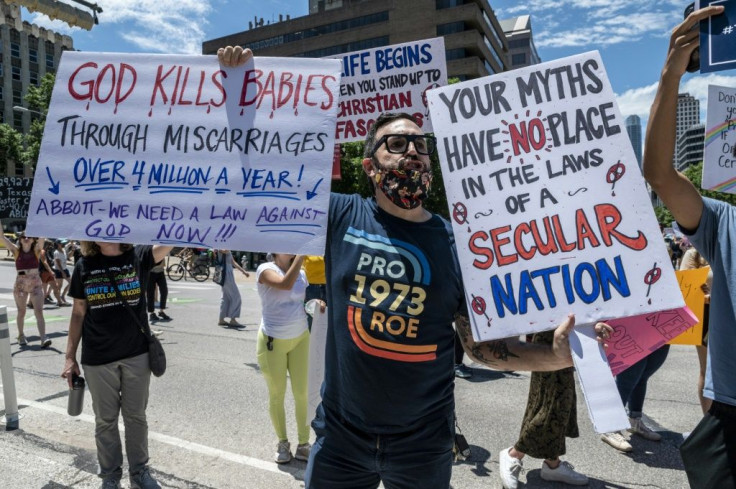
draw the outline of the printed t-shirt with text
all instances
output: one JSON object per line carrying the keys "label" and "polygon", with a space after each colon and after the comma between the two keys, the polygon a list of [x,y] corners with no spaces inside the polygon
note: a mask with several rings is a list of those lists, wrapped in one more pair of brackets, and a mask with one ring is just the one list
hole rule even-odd
{"label": "printed t-shirt with text", "polygon": [[448,223],[435,214],[426,222],[416,223],[397,218],[381,210],[373,199],[367,200],[355,195],[332,194],[331,198],[325,262],[328,280],[328,329],[323,397],[326,406],[360,429],[374,433],[398,433],[410,431],[426,420],[448,415],[453,411],[453,375],[454,314],[464,306],[462,283],[451,229]]}
{"label": "printed t-shirt with text", "polygon": [[[87,301],[87,310],[83,321],[81,363],[85,365],[100,365],[146,353],[148,349],[148,341],[130,313],[121,302],[121,296],[126,300],[142,324],[147,320],[145,290],[145,280],[153,264],[152,246],[137,246],[121,255],[112,257],[99,254],[81,258],[75,266],[71,281],[70,296],[76,299],[83,299]],[[118,291],[117,295],[110,280],[110,274],[114,277]]]}

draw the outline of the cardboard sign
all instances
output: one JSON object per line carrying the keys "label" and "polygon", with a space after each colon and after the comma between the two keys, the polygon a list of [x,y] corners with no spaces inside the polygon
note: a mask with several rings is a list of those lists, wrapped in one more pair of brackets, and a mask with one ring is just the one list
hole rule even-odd
{"label": "cardboard sign", "polygon": [[711,6],[723,6],[725,10],[722,14],[710,17],[700,23],[700,73],[705,73],[732,69],[736,68],[736,0],[700,0],[700,8]]}
{"label": "cardboard sign", "polygon": [[255,58],[239,68],[224,69],[214,56],[187,56],[65,52],[60,63],[44,133],[28,220],[28,233],[83,240],[110,241],[312,254],[323,253],[340,76],[337,60],[311,59]]}
{"label": "cardboard sign", "polygon": [[606,355],[613,375],[616,375],[680,335],[693,325],[697,323],[698,319],[687,307],[683,308],[638,315],[632,317],[615,319],[606,321],[614,330],[607,344]]}
{"label": "cardboard sign", "polygon": [[704,145],[704,160],[702,178],[702,188],[727,193],[736,193],[736,88],[731,88],[709,85],[708,90],[708,99],[707,116]]}
{"label": "cardboard sign", "polygon": [[690,328],[670,341],[669,344],[702,345],[703,341],[705,298],[705,294],[702,287],[706,282],[710,267],[702,267],[702,268],[687,270],[679,270],[675,272],[678,280],[683,297],[687,306],[696,317],[698,322]]}
{"label": "cardboard sign", "polygon": [[474,336],[478,341],[502,338],[552,329],[571,311],[579,324],[673,308],[684,305],[641,174],[599,54],[593,52],[432,90],[428,97],[457,245]]}
{"label": "cardboard sign", "polygon": [[430,89],[447,85],[447,72],[444,39],[440,37],[348,53],[335,57],[341,59],[342,75],[336,135],[337,142],[364,141],[370,127],[378,116],[384,112],[404,112],[412,114],[419,122],[424,132],[433,132],[427,108],[426,93]]}
{"label": "cardboard sign", "polygon": [[15,218],[23,219],[27,217],[31,196],[33,179],[29,178],[15,177],[2,177],[0,180],[0,219]]}

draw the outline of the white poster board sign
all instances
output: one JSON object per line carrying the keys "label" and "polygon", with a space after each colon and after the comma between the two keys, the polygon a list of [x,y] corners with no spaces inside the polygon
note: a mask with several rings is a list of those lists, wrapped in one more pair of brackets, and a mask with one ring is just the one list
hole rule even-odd
{"label": "white poster board sign", "polygon": [[313,307],[314,311],[312,325],[310,334],[309,355],[308,390],[308,420],[311,422],[315,415],[318,406],[322,400],[321,395],[321,387],[324,379],[325,361],[325,353],[328,323],[327,308],[323,313],[319,307]]}
{"label": "white poster board sign", "polygon": [[709,85],[708,90],[707,121],[705,130],[702,183],[702,188],[727,193],[736,193],[736,88],[731,88]]}
{"label": "white poster board sign", "polygon": [[348,53],[335,57],[341,59],[342,75],[336,135],[336,142],[364,141],[368,130],[378,116],[384,112],[404,112],[412,114],[425,132],[432,132],[432,127],[427,108],[426,91],[447,84],[447,73],[444,40],[440,37]]}
{"label": "white poster board sign", "polygon": [[28,232],[34,235],[90,240],[312,254],[323,253],[340,77],[338,60],[255,58],[240,68],[222,69],[215,56],[183,56],[65,52],[59,67],[43,138],[28,219]]}
{"label": "white poster board sign", "polygon": [[478,341],[502,338],[552,329],[571,311],[579,324],[684,306],[683,302],[643,180],[599,54],[592,52],[432,90],[428,96],[457,247],[474,336]]}

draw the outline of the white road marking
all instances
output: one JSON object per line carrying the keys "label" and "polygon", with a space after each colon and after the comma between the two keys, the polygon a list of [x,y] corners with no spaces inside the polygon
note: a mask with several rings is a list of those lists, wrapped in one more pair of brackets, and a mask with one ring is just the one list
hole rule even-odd
{"label": "white road marking", "polygon": [[[203,445],[149,430],[149,438],[163,443],[206,456],[221,458],[232,462],[281,475],[289,475],[303,481],[304,470],[282,465],[243,455]],[[27,406],[68,417],[67,413],[65,408],[26,399],[18,399],[19,405]],[[94,416],[83,413],[74,418],[94,425],[95,421]],[[122,420],[119,424],[119,432],[125,432]]]}

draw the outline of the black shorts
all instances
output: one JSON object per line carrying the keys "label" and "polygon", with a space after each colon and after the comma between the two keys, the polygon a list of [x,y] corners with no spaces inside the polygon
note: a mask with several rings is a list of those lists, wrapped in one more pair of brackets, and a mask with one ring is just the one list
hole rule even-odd
{"label": "black shorts", "polygon": [[60,270],[54,269],[54,274],[56,279],[69,278],[70,278],[70,274],[68,270],[69,269]]}

